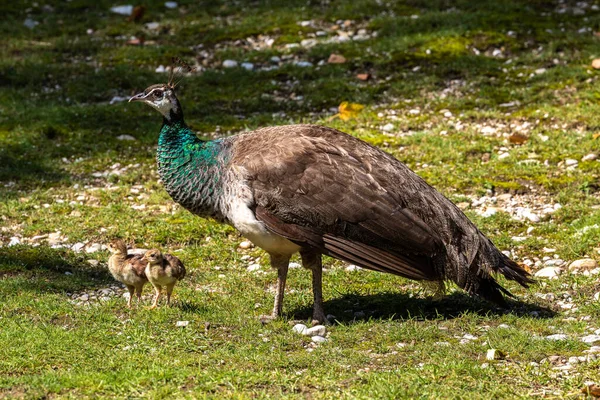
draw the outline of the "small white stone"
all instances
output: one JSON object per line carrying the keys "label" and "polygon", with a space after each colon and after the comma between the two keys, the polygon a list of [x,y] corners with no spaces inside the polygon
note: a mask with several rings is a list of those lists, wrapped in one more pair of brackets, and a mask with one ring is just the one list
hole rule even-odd
{"label": "small white stone", "polygon": [[257,263],[253,263],[247,267],[247,271],[251,272],[260,270],[261,267],[260,264]]}
{"label": "small white stone", "polygon": [[89,263],[87,264],[91,264],[90,265],[95,267],[99,265],[99,261],[94,259],[90,259],[86,261]]}
{"label": "small white stone", "polygon": [[358,266],[354,265],[349,265],[345,267],[346,272],[347,271],[358,271],[362,270],[362,268]]}
{"label": "small white stone", "polygon": [[535,70],[535,74],[539,75],[545,73],[546,71],[546,69],[544,68],[540,68]]}
{"label": "small white stone", "polygon": [[297,61],[293,64],[299,67],[312,67],[313,65],[314,64],[308,61]]}
{"label": "small white stone", "polygon": [[160,26],[161,25],[157,22],[149,22],[145,24],[145,27],[150,30],[157,30]]}
{"label": "small white stone", "polygon": [[389,124],[384,125],[381,129],[386,132],[390,132],[394,130],[395,128],[395,126],[391,123],[387,123]]}
{"label": "small white stone", "polygon": [[115,96],[109,101],[109,105],[112,105],[118,103],[123,102],[129,99],[127,97],[119,96]]}
{"label": "small white stone", "polygon": [[169,9],[174,9],[178,7],[178,3],[174,1],[168,1],[164,3],[165,7]]}
{"label": "small white stone", "polygon": [[300,46],[308,48],[313,47],[318,44],[318,41],[315,39],[310,38],[312,39],[305,39],[300,42]]}
{"label": "small white stone", "polygon": [[20,244],[21,244],[21,242],[20,238],[16,237],[11,237],[9,242],[8,245],[9,246],[14,246]]}
{"label": "small white stone", "polygon": [[556,279],[562,272],[562,268],[553,266],[549,266],[544,268],[543,268],[535,273],[534,276],[540,278]]}
{"label": "small white stone", "polygon": [[570,271],[577,270],[590,270],[594,269],[598,267],[598,265],[597,261],[593,259],[588,258],[586,259],[582,259],[576,260],[571,263],[568,268]]}
{"label": "small white stone", "polygon": [[253,248],[254,246],[254,245],[251,241],[245,240],[240,243],[238,247],[241,249],[246,249]]}
{"label": "small white stone", "polygon": [[136,138],[132,136],[127,134],[123,134],[116,137],[117,140],[124,141],[136,141]]}
{"label": "small white stone", "polygon": [[275,64],[277,64],[281,62],[281,58],[278,56],[272,56],[270,59],[271,62]]}
{"label": "small white stone", "polygon": [[321,336],[312,336],[311,339],[313,342],[318,343],[323,343],[327,341],[328,339]]}
{"label": "small white stone", "polygon": [[234,68],[238,66],[238,65],[237,61],[228,59],[223,61],[222,66],[225,68]]}
{"label": "small white stone", "polygon": [[597,159],[598,157],[598,155],[594,153],[590,153],[588,154],[582,158],[582,161],[592,161]]}
{"label": "small white stone", "polygon": [[156,73],[165,73],[166,71],[166,70],[165,66],[161,65],[159,65],[155,70]]}
{"label": "small white stone", "polygon": [[565,334],[554,334],[552,335],[546,336],[545,339],[550,340],[558,341],[563,340],[565,340],[569,337]]}
{"label": "small white stone", "polygon": [[510,326],[506,324],[501,324],[497,326],[499,327],[498,328],[506,329],[510,328]]}
{"label": "small white stone", "polygon": [[326,333],[327,333],[327,329],[325,326],[321,325],[316,325],[314,326],[306,329],[303,333],[304,335],[313,336],[320,336],[325,337]]}
{"label": "small white stone", "polygon": [[600,342],[600,335],[595,334],[593,335],[588,335],[581,338],[581,341],[585,343],[594,344],[592,343]]}
{"label": "small white stone", "polygon": [[181,320],[183,321],[177,321],[176,323],[176,327],[185,327],[189,325],[189,321]]}
{"label": "small white stone", "polygon": [[301,267],[302,266],[298,263],[294,262],[290,262],[289,264],[289,268],[292,269],[296,269]]}
{"label": "small white stone", "polygon": [[500,351],[496,349],[488,349],[486,355],[486,360],[491,361],[500,359],[504,358],[504,354]]}
{"label": "small white stone", "polygon": [[72,251],[77,252],[77,253],[83,251],[81,250],[85,247],[85,243],[79,242],[77,243],[75,243],[71,248]]}
{"label": "small white stone", "polygon": [[93,253],[102,250],[104,246],[101,244],[97,243],[93,243],[85,247],[86,254],[87,253]]}
{"label": "small white stone", "polygon": [[565,165],[568,166],[576,166],[578,163],[578,161],[574,159],[566,159],[565,161]]}
{"label": "small white stone", "polygon": [[477,340],[478,338],[479,337],[469,334],[465,334],[464,336],[463,334],[463,339],[470,340]]}
{"label": "small white stone", "polygon": [[89,300],[89,296],[88,294],[85,294],[81,295],[78,299],[78,300],[83,301],[87,301]]}
{"label": "small white stone", "polygon": [[509,157],[510,157],[510,153],[507,152],[499,154],[498,159],[501,160],[505,159]]}
{"label": "small white stone", "polygon": [[254,64],[249,62],[245,62],[241,64],[241,67],[245,69],[245,70],[252,71],[254,68]]}
{"label": "small white stone", "polygon": [[69,276],[74,274],[73,273],[69,271],[67,271],[66,270],[65,275]]}
{"label": "small white stone", "polygon": [[304,334],[304,333],[308,328],[306,325],[302,324],[295,324],[292,329],[294,333]]}
{"label": "small white stone", "polygon": [[132,14],[134,8],[133,5],[123,5],[121,6],[117,6],[110,8],[111,12],[122,15],[129,16]]}
{"label": "small white stone", "polygon": [[409,109],[409,114],[413,115],[417,115],[420,114],[420,110],[418,109],[411,109],[410,111]]}

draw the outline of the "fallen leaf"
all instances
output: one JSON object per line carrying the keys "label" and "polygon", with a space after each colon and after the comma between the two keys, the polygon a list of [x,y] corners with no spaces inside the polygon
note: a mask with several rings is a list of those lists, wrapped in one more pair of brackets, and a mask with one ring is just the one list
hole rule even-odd
{"label": "fallen leaf", "polygon": [[592,68],[596,69],[600,69],[600,58],[596,58],[598,59],[594,59],[591,64]]}
{"label": "fallen leaf", "polygon": [[147,9],[143,6],[138,6],[134,7],[131,14],[128,18],[128,21],[133,22],[137,22],[141,20],[146,10]]}
{"label": "fallen leaf", "polygon": [[595,133],[597,134],[593,134],[593,139],[598,139],[596,138],[600,137],[600,133]]}
{"label": "fallen leaf", "polygon": [[529,265],[528,265],[520,262],[516,263],[527,272],[531,274],[532,272],[532,270]]}
{"label": "fallen leaf", "polygon": [[333,64],[342,64],[346,62],[346,58],[342,55],[341,55],[333,53],[329,56],[328,63]]}
{"label": "fallen leaf", "polygon": [[525,143],[528,139],[529,138],[525,135],[524,134],[515,132],[516,133],[512,133],[509,137],[508,136],[509,142],[516,144],[521,144]]}
{"label": "fallen leaf", "polygon": [[143,44],[143,41],[141,39],[137,38],[133,38],[125,42],[129,45],[138,46]]}
{"label": "fallen leaf", "polygon": [[600,386],[593,384],[582,388],[581,392],[584,394],[593,396],[594,397],[600,397]]}
{"label": "fallen leaf", "polygon": [[346,121],[357,116],[360,111],[365,107],[363,105],[356,103],[350,103],[346,101],[340,104],[338,108],[339,112],[338,117],[344,121]]}
{"label": "fallen leaf", "polygon": [[370,74],[366,73],[356,74],[356,78],[362,81],[366,81],[370,79]]}

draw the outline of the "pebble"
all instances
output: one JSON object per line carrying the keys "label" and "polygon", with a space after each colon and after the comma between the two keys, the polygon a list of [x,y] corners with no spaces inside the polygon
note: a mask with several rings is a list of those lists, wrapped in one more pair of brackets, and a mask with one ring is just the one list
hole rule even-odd
{"label": "pebble", "polygon": [[8,245],[9,246],[14,246],[20,244],[21,242],[20,238],[16,237],[11,237],[9,242]]}
{"label": "pebble", "polygon": [[168,1],[164,3],[165,7],[169,9],[174,9],[178,7],[178,3],[173,1]]}
{"label": "pebble", "polygon": [[241,249],[246,249],[253,248],[254,246],[254,245],[251,241],[245,240],[240,243],[238,247]]}
{"label": "pebble", "polygon": [[570,271],[577,270],[590,270],[594,269],[598,267],[598,265],[597,261],[593,259],[588,258],[586,259],[582,259],[576,260],[569,264],[568,268]]}
{"label": "pebble", "polygon": [[85,247],[85,243],[79,242],[77,243],[75,243],[71,248],[72,251],[77,252],[77,253],[83,251],[81,250]]}
{"label": "pebble", "polygon": [[278,56],[272,56],[270,59],[271,62],[277,64],[281,62],[281,58]]}
{"label": "pebble", "polygon": [[177,321],[176,324],[177,327],[185,327],[189,325],[189,321],[181,320],[183,321]]}
{"label": "pebble", "polygon": [[490,361],[497,360],[504,358],[505,356],[502,352],[496,349],[488,349],[486,355],[486,360]]}
{"label": "pebble", "polygon": [[245,62],[241,64],[241,67],[246,70],[251,71],[254,69],[254,64],[249,62]]}
{"label": "pebble", "polygon": [[161,65],[159,65],[155,70],[156,73],[165,73],[166,71],[166,70],[165,66]]}
{"label": "pebble", "polygon": [[554,334],[552,335],[546,336],[545,339],[550,340],[558,341],[563,340],[565,340],[569,337],[565,334]]}
{"label": "pebble", "polygon": [[297,61],[293,64],[299,67],[312,67],[313,65],[314,64],[308,61]]}
{"label": "pebble", "polygon": [[150,22],[145,24],[145,27],[150,30],[157,30],[160,26],[161,25],[157,22]]}
{"label": "pebble", "polygon": [[247,267],[247,271],[251,272],[255,271],[260,270],[261,267],[260,264],[256,263],[253,263]]}
{"label": "pebble", "polygon": [[600,335],[595,334],[593,335],[588,335],[581,338],[581,341],[585,343],[594,344],[592,343],[600,342]]}
{"label": "pebble", "polygon": [[565,161],[565,165],[568,166],[574,166],[578,164],[578,161],[574,159],[566,159]]}
{"label": "pebble", "polygon": [[510,328],[510,326],[506,324],[501,324],[497,326],[499,327],[498,328],[506,329]]}
{"label": "pebble", "polygon": [[134,141],[138,140],[136,138],[132,136],[127,134],[123,134],[116,137],[117,140],[124,141]]}
{"label": "pebble", "polygon": [[534,274],[535,277],[542,278],[554,279],[558,277],[562,272],[562,269],[559,267],[550,266],[541,269]]}
{"label": "pebble", "polygon": [[85,249],[86,253],[92,253],[100,251],[105,247],[104,245],[97,243],[93,243],[85,247]]}
{"label": "pebble", "polygon": [[395,128],[395,126],[391,123],[387,123],[389,124],[384,125],[381,129],[386,132],[390,132],[394,130]]}
{"label": "pebble", "polygon": [[590,153],[586,155],[582,158],[582,161],[592,161],[597,159],[598,157],[598,155],[594,153]]}
{"label": "pebble", "polygon": [[78,296],[78,300],[83,301],[87,301],[89,300],[89,296],[88,294],[84,294],[79,297]]}
{"label": "pebble", "polygon": [[301,46],[307,48],[313,47],[318,44],[318,41],[315,39],[305,39],[300,42],[300,44]]}
{"label": "pebble", "polygon": [[233,60],[224,60],[222,64],[223,67],[226,68],[234,68],[238,66],[238,65],[237,61]]}
{"label": "pebble", "polygon": [[122,15],[129,16],[132,14],[134,8],[133,5],[123,5],[121,6],[117,6],[110,8],[110,11],[114,13]]}
{"label": "pebble", "polygon": [[327,341],[328,339],[324,337],[320,336],[312,336],[311,339],[313,342],[318,343],[323,343]]}
{"label": "pebble", "polygon": [[300,268],[301,266],[301,264],[294,262],[290,262],[289,264],[289,268],[292,269]]}
{"label": "pebble", "polygon": [[350,272],[355,271],[359,271],[363,268],[355,265],[349,265],[345,267],[345,271],[349,271]]}
{"label": "pebble", "polygon": [[508,152],[504,152],[506,153],[499,154],[498,159],[501,160],[505,159],[511,156],[510,155]]}

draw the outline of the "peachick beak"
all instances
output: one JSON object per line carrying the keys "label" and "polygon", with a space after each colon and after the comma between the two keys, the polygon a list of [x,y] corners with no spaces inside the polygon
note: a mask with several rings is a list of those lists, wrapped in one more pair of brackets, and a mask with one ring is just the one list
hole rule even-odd
{"label": "peachick beak", "polygon": [[142,93],[137,94],[129,99],[129,102],[140,101],[145,100],[143,99],[147,96],[146,95],[143,91]]}

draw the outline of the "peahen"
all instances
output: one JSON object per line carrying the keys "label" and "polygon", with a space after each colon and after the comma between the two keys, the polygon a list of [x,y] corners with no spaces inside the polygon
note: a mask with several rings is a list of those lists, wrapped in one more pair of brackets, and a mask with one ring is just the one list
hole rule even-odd
{"label": "peahen", "polygon": [[322,295],[322,254],[328,255],[372,270],[394,274],[415,280],[439,282],[450,280],[469,293],[502,305],[509,292],[497,283],[491,274],[499,273],[525,287],[533,281],[527,272],[497,249],[455,205],[394,157],[367,143],[335,129],[313,125],[275,126],[212,141],[201,141],[184,121],[182,109],[171,84],[157,84],[129,99],[146,103],[164,116],[157,153],[158,171],[167,191],[174,200],[193,213],[230,224],[269,254],[272,267],[278,270],[276,294],[271,319],[281,314],[289,260],[298,251],[304,267],[311,270],[314,296],[313,321],[323,322],[325,318]]}

